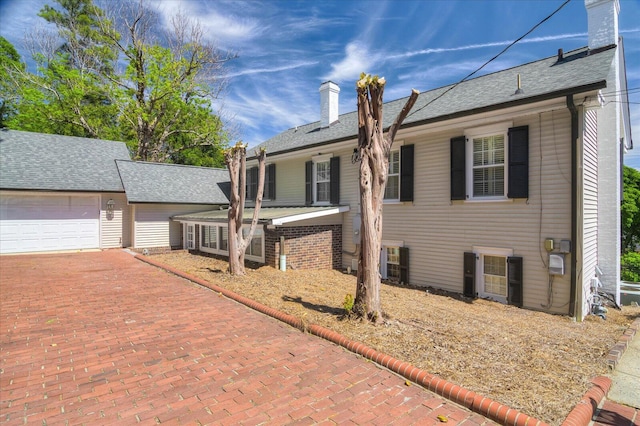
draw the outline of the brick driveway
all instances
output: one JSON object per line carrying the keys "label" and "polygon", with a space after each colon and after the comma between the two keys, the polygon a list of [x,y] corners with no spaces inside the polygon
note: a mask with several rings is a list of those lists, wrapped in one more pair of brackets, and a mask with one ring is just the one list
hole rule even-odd
{"label": "brick driveway", "polygon": [[231,424],[441,424],[436,416],[445,415],[451,424],[493,424],[488,420],[415,385],[407,386],[402,378],[328,342],[302,332],[194,284],[139,261],[121,250],[90,253],[16,256],[0,256],[0,423],[7,424]]}

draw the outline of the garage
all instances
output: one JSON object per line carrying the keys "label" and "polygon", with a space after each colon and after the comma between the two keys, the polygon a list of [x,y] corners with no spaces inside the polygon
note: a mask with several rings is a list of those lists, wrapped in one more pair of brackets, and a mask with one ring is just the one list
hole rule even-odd
{"label": "garage", "polygon": [[0,253],[19,253],[100,248],[100,228],[99,224],[100,210],[100,195],[52,194],[41,195],[15,194],[3,192],[0,202]]}

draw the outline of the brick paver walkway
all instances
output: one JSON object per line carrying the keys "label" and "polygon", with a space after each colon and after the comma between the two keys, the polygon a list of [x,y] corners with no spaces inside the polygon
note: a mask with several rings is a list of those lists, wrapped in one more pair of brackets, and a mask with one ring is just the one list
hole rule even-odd
{"label": "brick paver walkway", "polygon": [[328,342],[299,331],[212,292],[139,261],[121,250],[96,253],[14,256],[0,256],[0,423],[7,424],[247,424],[440,424],[437,415],[447,416],[448,424],[488,424],[492,422],[415,385],[407,386],[405,380]]}

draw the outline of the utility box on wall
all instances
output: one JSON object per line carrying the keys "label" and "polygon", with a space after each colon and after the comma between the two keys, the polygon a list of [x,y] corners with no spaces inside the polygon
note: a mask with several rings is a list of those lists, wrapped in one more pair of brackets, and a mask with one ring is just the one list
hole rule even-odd
{"label": "utility box on wall", "polygon": [[361,243],[360,229],[361,227],[361,216],[360,214],[356,214],[353,218],[353,227],[352,225],[353,233],[352,232],[353,240],[353,244],[357,245]]}
{"label": "utility box on wall", "polygon": [[549,253],[549,275],[564,275],[564,269],[565,259],[564,254],[556,253]]}

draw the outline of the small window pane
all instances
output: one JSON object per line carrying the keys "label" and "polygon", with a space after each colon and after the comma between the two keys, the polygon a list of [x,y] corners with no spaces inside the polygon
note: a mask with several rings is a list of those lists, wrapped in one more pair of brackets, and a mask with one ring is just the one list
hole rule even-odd
{"label": "small window pane", "polygon": [[317,197],[316,197],[318,201],[329,201],[331,194],[331,183],[329,182],[318,182],[317,191]]}
{"label": "small window pane", "polygon": [[316,163],[316,202],[326,202],[330,201],[330,161],[320,162]]}
{"label": "small window pane", "polygon": [[220,250],[223,251],[228,252],[228,228],[224,227],[221,227],[220,238]]}
{"label": "small window pane", "polygon": [[387,255],[387,277],[390,279],[399,280],[400,276],[400,268],[399,264],[400,256],[398,247],[386,247]]}
{"label": "small window pane", "polygon": [[504,196],[504,169],[505,155],[504,144],[505,138],[503,134],[477,138],[473,139],[473,197],[490,196]]}
{"label": "small window pane", "polygon": [[506,264],[506,258],[498,256],[488,256],[483,256],[484,262],[483,266],[484,268],[484,291],[487,293],[494,294],[499,296],[506,297],[507,293]]}
{"label": "small window pane", "polygon": [[385,190],[384,199],[391,200],[399,200],[400,182],[400,152],[397,150],[391,152],[389,156],[389,162],[388,175],[387,182]]}

